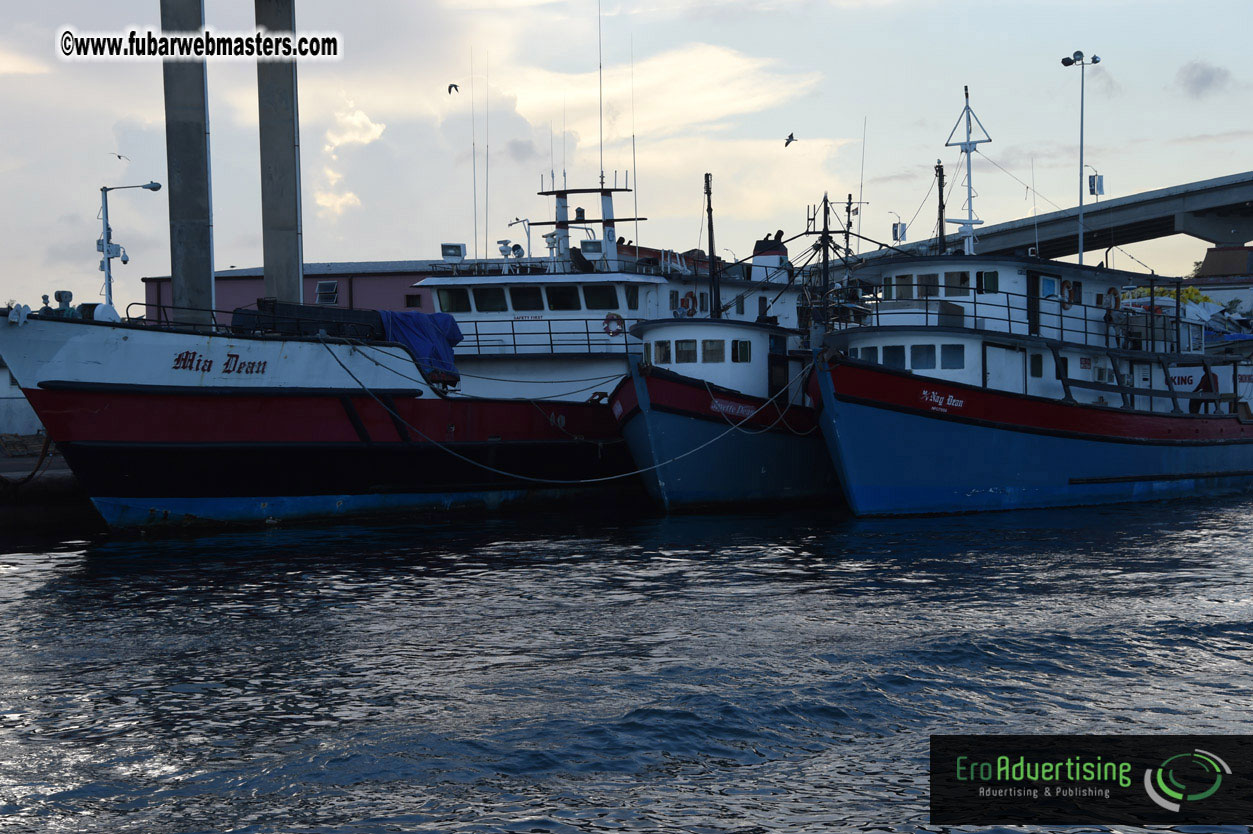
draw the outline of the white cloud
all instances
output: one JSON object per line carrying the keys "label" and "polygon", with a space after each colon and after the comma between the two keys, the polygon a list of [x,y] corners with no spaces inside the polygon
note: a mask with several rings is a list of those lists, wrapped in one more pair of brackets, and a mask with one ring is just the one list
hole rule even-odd
{"label": "white cloud", "polygon": [[0,49],[0,75],[30,75],[45,74],[51,71],[48,65],[30,57],[4,49]]}
{"label": "white cloud", "polygon": [[315,201],[323,215],[337,217],[343,214],[347,209],[361,207],[361,202],[357,195],[350,191],[339,193],[328,191],[318,191],[315,195]]}
{"label": "white cloud", "polygon": [[341,110],[335,114],[335,126],[327,129],[325,136],[326,143],[324,149],[328,153],[332,154],[332,158],[339,147],[352,144],[367,145],[375,141],[382,135],[386,125],[373,122],[361,109]]}
{"label": "white cloud", "polygon": [[352,145],[368,145],[378,140],[386,128],[385,124],[375,122],[363,111],[348,100],[345,108],[335,113],[334,124],[326,130],[323,152],[329,159],[322,171],[325,187],[315,190],[315,202],[322,216],[329,219],[336,219],[349,209],[362,207],[361,199],[352,191],[338,188],[345,175],[330,164],[339,160],[338,152],[341,147]]}

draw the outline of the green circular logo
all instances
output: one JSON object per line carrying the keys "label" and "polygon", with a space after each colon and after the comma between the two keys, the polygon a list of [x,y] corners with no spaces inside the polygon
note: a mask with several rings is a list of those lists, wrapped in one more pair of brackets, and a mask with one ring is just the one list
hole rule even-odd
{"label": "green circular logo", "polygon": [[1213,795],[1221,786],[1224,773],[1230,776],[1231,770],[1221,758],[1204,750],[1197,749],[1191,752],[1170,756],[1157,767],[1146,770],[1144,779],[1146,792],[1158,806],[1177,813],[1184,802],[1199,802]]}

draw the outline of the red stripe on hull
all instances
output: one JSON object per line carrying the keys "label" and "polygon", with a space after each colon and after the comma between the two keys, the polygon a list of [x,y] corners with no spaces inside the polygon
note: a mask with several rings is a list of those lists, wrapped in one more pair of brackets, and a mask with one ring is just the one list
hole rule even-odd
{"label": "red stripe on hull", "polygon": [[[26,396],[54,440],[63,443],[350,443],[362,440],[339,396],[277,396],[257,395],[217,396],[192,393],[145,393],[133,390],[93,391],[25,389]],[[570,440],[572,435],[591,440],[617,440],[621,435],[606,404],[555,404],[520,401],[396,397],[393,402],[397,415],[428,438],[441,442]],[[370,396],[348,397],[371,441],[400,442],[402,429],[415,441],[423,440],[414,430],[398,428],[390,414]]]}
{"label": "red stripe on hull", "polygon": [[[1006,427],[1089,436],[1099,440],[1201,442],[1253,442],[1253,425],[1242,423],[1236,415],[1146,414],[1093,405],[1073,404],[1036,396],[1014,394],[862,365],[843,362],[831,359],[829,368],[836,397],[901,410],[960,420],[995,423]],[[810,382],[811,396],[818,396],[816,379]]]}
{"label": "red stripe on hull", "polygon": [[[764,399],[715,388],[707,388],[701,381],[688,378],[674,378],[648,372],[644,377],[652,407],[701,417],[717,422],[741,425],[747,429],[772,428],[777,431],[807,434],[816,429],[818,416],[815,410],[806,406],[779,404],[786,395],[781,395],[777,401],[768,402]],[[620,422],[626,419],[638,406],[633,380],[627,379],[611,396],[615,416]]]}

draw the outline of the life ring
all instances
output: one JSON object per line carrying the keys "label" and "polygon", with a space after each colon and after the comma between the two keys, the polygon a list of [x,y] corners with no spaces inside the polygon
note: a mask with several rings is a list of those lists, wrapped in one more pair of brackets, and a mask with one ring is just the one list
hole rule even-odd
{"label": "life ring", "polygon": [[1072,305],[1072,294],[1073,288],[1070,281],[1062,281],[1061,285],[1060,296],[1061,305],[1063,309],[1070,309]]}
{"label": "life ring", "polygon": [[697,297],[694,291],[689,291],[681,298],[680,306],[686,313],[687,318],[695,316],[697,309]]}
{"label": "life ring", "polygon": [[618,336],[624,331],[624,320],[622,316],[615,312],[610,312],[605,316],[603,324],[603,329],[606,334],[610,336]]}

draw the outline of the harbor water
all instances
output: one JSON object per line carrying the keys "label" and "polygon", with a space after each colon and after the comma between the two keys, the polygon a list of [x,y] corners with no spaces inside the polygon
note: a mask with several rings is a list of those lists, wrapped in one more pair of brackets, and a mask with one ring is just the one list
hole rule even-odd
{"label": "harbor water", "polygon": [[524,516],[438,522],[286,527],[205,536],[139,539],[0,536],[0,829],[7,831],[262,832],[929,831],[926,760],[930,733],[1216,733],[1248,731],[1253,694],[1253,500],[1247,498],[924,519],[855,521],[833,512],[640,518],[631,514]]}

